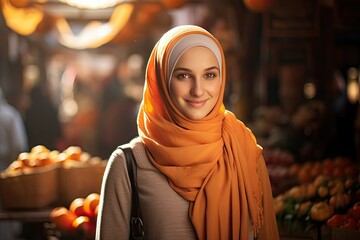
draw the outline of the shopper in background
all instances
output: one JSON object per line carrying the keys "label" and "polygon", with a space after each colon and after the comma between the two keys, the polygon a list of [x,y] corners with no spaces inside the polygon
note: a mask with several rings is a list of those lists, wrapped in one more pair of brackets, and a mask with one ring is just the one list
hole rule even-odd
{"label": "shopper in background", "polygon": [[101,116],[99,120],[99,156],[104,159],[108,158],[111,153],[118,145],[127,143],[132,139],[137,136],[137,127],[136,122],[138,106],[138,101],[126,91],[131,81],[130,71],[126,61],[123,60],[119,62],[113,77],[105,87],[104,90],[101,107]]}
{"label": "shopper in background", "polygon": [[28,145],[26,133],[22,117],[18,110],[7,102],[1,87],[0,88],[0,171],[6,169],[10,164],[12,162],[17,159],[19,153],[23,152],[28,150]]}
{"label": "shopper in background", "polygon": [[36,84],[31,90],[30,95],[30,105],[27,109],[25,113],[25,125],[30,149],[38,145],[43,145],[49,149],[53,150],[56,149],[61,150],[59,144],[62,139],[62,131],[60,122],[58,116],[58,112],[56,107],[53,103],[47,82]]}
{"label": "shopper in background", "polygon": [[[16,160],[19,154],[20,153],[28,150],[28,146],[26,134],[24,125],[23,120],[18,110],[7,102],[1,87],[0,88],[0,171],[4,170],[15,160]],[[16,236],[20,234],[21,229],[21,225],[19,222],[11,221],[1,221],[0,224],[1,240],[12,240],[16,238]],[[0,210],[1,208],[1,196],[0,198]]]}
{"label": "shopper in background", "polygon": [[[145,230],[145,239],[270,239],[274,240],[279,239],[269,178],[261,149],[251,131],[229,111],[225,109],[223,102],[226,78],[225,61],[223,51],[219,43],[208,31],[196,26],[186,25],[177,27],[164,34],[152,51],[147,67],[144,93],[138,116],[138,127],[139,137],[130,142],[134,154],[137,167],[137,180],[140,202],[141,214]],[[129,239],[130,227],[131,193],[124,155],[121,150],[116,150],[110,157],[104,177],[99,208],[96,239]]]}

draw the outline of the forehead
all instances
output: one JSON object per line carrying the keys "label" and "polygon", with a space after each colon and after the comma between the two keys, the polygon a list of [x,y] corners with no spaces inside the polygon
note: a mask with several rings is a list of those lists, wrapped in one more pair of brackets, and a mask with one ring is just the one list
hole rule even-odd
{"label": "forehead", "polygon": [[201,46],[196,46],[188,49],[183,52],[179,58],[175,66],[190,66],[188,67],[194,66],[195,63],[196,65],[197,66],[204,66],[209,67],[209,65],[214,66],[219,67],[219,64],[217,59],[215,55],[209,48]]}

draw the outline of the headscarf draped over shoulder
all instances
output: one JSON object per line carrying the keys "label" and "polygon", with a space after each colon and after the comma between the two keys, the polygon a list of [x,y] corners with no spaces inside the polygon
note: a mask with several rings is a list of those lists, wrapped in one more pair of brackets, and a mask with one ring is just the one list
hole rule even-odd
{"label": "headscarf draped over shoulder", "polygon": [[[139,134],[146,146],[147,155],[155,167],[167,177],[171,187],[179,194],[190,202],[189,215],[199,239],[248,239],[248,230],[249,219],[251,219],[253,229],[256,236],[263,221],[262,194],[257,166],[257,161],[261,154],[261,147],[257,145],[254,137],[250,130],[230,112],[226,110],[223,104],[223,99],[225,83],[225,58],[220,44],[212,34],[197,26],[185,25],[176,27],[165,33],[155,46],[150,56],[147,67],[143,99],[140,108],[138,118],[138,128]],[[214,108],[205,118],[198,120],[191,120],[185,117],[173,104],[169,95],[169,83],[173,66],[181,54],[192,46],[201,46],[209,48],[214,54],[219,62],[221,75],[221,87],[220,96]]]}

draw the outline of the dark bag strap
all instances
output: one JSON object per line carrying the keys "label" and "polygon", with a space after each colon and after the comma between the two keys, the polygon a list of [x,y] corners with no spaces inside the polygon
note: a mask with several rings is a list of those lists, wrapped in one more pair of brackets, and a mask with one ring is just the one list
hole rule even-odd
{"label": "dark bag strap", "polygon": [[135,240],[139,240],[143,239],[144,235],[144,229],[142,220],[140,216],[140,210],[138,194],[136,176],[136,170],[135,161],[132,150],[130,146],[125,146],[121,147],[119,146],[118,148],[122,149],[125,155],[127,168],[130,181],[131,185],[132,195],[132,203],[131,212],[130,227],[131,231],[130,236],[130,240],[134,239]]}

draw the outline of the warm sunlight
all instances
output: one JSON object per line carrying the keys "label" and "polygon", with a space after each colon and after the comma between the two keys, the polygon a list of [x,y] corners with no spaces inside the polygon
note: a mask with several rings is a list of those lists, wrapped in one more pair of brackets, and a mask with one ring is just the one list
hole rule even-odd
{"label": "warm sunlight", "polygon": [[124,1],[125,0],[104,0],[100,1],[96,0],[59,0],[59,1],[74,7],[88,9],[98,9],[112,7]]}

